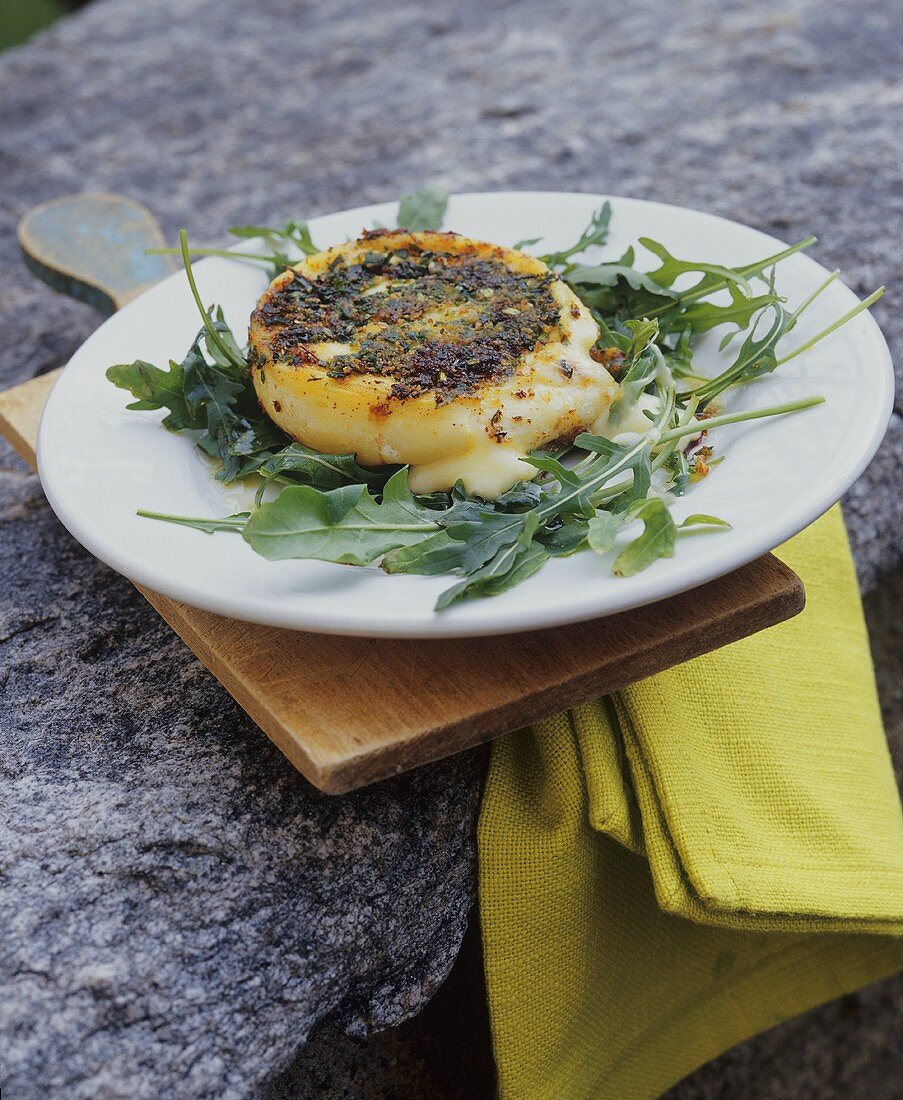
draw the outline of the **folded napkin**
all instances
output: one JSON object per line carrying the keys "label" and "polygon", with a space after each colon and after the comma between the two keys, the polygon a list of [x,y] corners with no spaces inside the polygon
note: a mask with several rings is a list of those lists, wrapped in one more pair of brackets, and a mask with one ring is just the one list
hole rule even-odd
{"label": "folded napkin", "polygon": [[903,890],[903,816],[885,741],[858,589],[839,507],[777,551],[805,581],[808,603],[800,617],[494,743],[479,827],[480,891],[486,974],[500,1090],[503,1100],[648,1100],[732,1045],[799,1012],[903,968]]}

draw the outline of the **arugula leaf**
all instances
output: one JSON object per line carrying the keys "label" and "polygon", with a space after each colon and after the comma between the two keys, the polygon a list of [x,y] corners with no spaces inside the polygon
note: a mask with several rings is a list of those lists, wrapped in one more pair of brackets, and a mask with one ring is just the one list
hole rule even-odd
{"label": "arugula leaf", "polygon": [[611,513],[599,510],[589,522],[587,532],[587,541],[591,549],[598,554],[605,554],[614,548],[616,538],[621,526],[620,519]]}
{"label": "arugula leaf", "polygon": [[692,338],[693,330],[688,325],[680,334],[672,349],[666,346],[662,348],[666,363],[673,376],[680,378],[688,378],[695,379],[692,362],[693,356]]}
{"label": "arugula leaf", "polygon": [[654,380],[658,371],[658,360],[655,354],[650,350],[658,334],[658,321],[628,321],[625,326],[630,334],[625,350],[625,362],[629,363],[626,372],[622,374],[618,389],[618,395],[612,403],[609,415],[609,422],[612,428],[616,428],[628,417],[635,413],[639,397]]}
{"label": "arugula leaf", "polygon": [[[548,253],[538,257],[549,266],[557,269],[570,267],[570,258],[582,253],[593,246],[603,246],[607,240],[612,212],[611,204],[606,201],[603,206],[592,214],[589,224],[583,231],[577,242],[569,248],[560,251]],[[527,243],[535,244],[535,240]]]}
{"label": "arugula leaf", "polygon": [[244,385],[199,357],[186,374],[186,398],[191,408],[206,415],[207,433],[197,443],[210,457],[221,460],[222,467],[216,476],[227,484],[248,472],[248,459],[233,449],[240,444],[247,450],[250,425],[236,411],[236,402],[244,389]]}
{"label": "arugula leaf", "polygon": [[689,516],[677,526],[677,535],[694,533],[700,531],[714,529],[731,529],[731,524],[724,520],[708,514],[695,513]]}
{"label": "arugula leaf", "polygon": [[223,322],[221,313],[217,320],[222,321],[219,327],[214,321],[211,310],[206,309],[203,305],[193,272],[186,231],[182,228],[179,232],[180,246],[184,269],[191,293],[206,330],[205,343],[215,362],[222,364],[231,372],[235,369],[242,371],[248,368],[243,356],[238,352],[236,343],[229,332],[229,339],[225,338],[222,332]]}
{"label": "arugula leaf", "polygon": [[375,486],[383,485],[390,475],[385,467],[378,470],[368,469],[359,465],[354,454],[331,455],[318,452],[299,443],[294,442],[267,458],[261,464],[257,472],[266,478],[264,485],[277,478],[289,480],[297,479],[303,483],[320,489],[332,489],[348,484],[364,484]]}
{"label": "arugula leaf", "polygon": [[629,517],[642,520],[644,527],[643,533],[627,545],[618,555],[613,565],[615,575],[624,577],[633,575],[643,570],[661,557],[673,557],[676,543],[676,530],[674,521],[662,499],[655,497],[641,502],[630,509]]}
{"label": "arugula leaf", "polygon": [[704,277],[685,293],[698,293],[705,287],[735,284],[748,295],[752,293],[750,285],[741,271],[721,265],[695,261],[680,260],[671,254],[665,246],[651,238],[641,237],[639,242],[662,261],[661,266],[653,271],[649,272],[649,277],[659,285],[670,288],[680,275],[702,273]]}
{"label": "arugula leaf", "polygon": [[118,387],[129,391],[138,400],[126,406],[130,410],[153,410],[165,408],[170,410],[162,422],[167,429],[174,432],[186,429],[201,429],[206,421],[203,416],[189,408],[184,391],[184,375],[183,366],[171,360],[167,372],[143,360],[137,360],[130,364],[119,364],[109,367],[105,376]]}
{"label": "arugula leaf", "polygon": [[249,512],[242,512],[220,519],[206,519],[180,516],[161,513],[145,510],[138,510],[136,514],[141,517],[154,519],[178,525],[186,526],[210,534],[221,531],[229,531],[240,532],[244,527],[250,514]]}
{"label": "arugula leaf", "polygon": [[597,308],[608,299],[604,296],[595,298],[588,292],[593,288],[615,288],[621,280],[631,289],[637,291],[644,290],[658,298],[675,299],[679,296],[667,287],[658,283],[648,274],[626,264],[622,260],[590,266],[577,266],[567,273],[566,279],[581,295],[586,297],[586,301]]}
{"label": "arugula leaf", "polygon": [[518,482],[509,490],[495,499],[491,504],[496,510],[526,510],[535,507],[540,501],[542,494],[541,486],[534,481],[528,482]]}
{"label": "arugula leaf", "polygon": [[[227,259],[249,260],[272,265],[276,274],[298,262],[283,250],[288,246],[306,255],[313,255],[321,250],[313,243],[307,223],[290,221],[282,228],[248,225],[231,227],[228,232],[240,239],[263,239],[274,249],[270,254],[263,254],[236,251],[224,248],[189,248],[189,254],[196,257],[215,256]],[[147,255],[182,255],[182,248],[165,247],[145,250]]]}
{"label": "arugula leaf", "polygon": [[460,572],[461,540],[453,539],[445,530],[440,530],[416,543],[391,550],[385,555],[381,563],[381,568],[388,573],[406,573],[424,575],[434,575]]}
{"label": "arugula leaf", "polygon": [[206,311],[205,330],[208,325],[216,334],[216,341],[205,339],[205,348],[216,365],[233,378],[242,380],[248,373],[248,365],[244,354],[226,321],[221,306]]}
{"label": "arugula leaf", "polygon": [[[601,437],[583,433],[575,441],[576,445],[598,453],[599,457],[582,470],[578,484],[561,483],[557,491],[548,492],[534,514],[546,522],[556,517],[566,517],[591,518],[595,513],[595,497],[611,482],[615,475],[632,470],[635,465],[642,465],[646,460],[651,444],[644,440],[630,446],[621,446]],[[616,490],[616,495],[630,489],[630,482]]]}
{"label": "arugula leaf", "polygon": [[[745,330],[750,324],[753,317],[763,309],[778,302],[777,296],[773,293],[751,296],[744,295],[737,286],[731,285],[728,289],[731,296],[731,303],[723,305],[702,301],[696,302],[683,309],[680,315],[681,323],[695,333],[701,333],[722,324],[732,324],[740,331]],[[724,340],[721,348],[725,346]]]}
{"label": "arugula leaf", "polygon": [[451,538],[462,544],[459,548],[459,569],[468,575],[481,567],[501,549],[517,540],[521,536],[531,512],[516,514],[483,510],[479,512],[474,518],[456,522],[445,521],[443,525]]}
{"label": "arugula leaf", "polygon": [[229,233],[240,239],[263,239],[272,244],[287,243],[292,245],[306,255],[313,255],[320,251],[312,240],[309,228],[306,222],[289,221],[281,228],[268,227],[253,225],[235,226],[229,228]]}
{"label": "arugula leaf", "polygon": [[539,470],[553,475],[561,485],[579,486],[581,482],[580,475],[574,470],[563,465],[560,460],[550,455],[544,455],[539,452],[525,457],[524,461]]}
{"label": "arugula leaf", "polygon": [[558,557],[569,556],[579,550],[586,544],[588,528],[588,524],[581,518],[576,516],[568,516],[562,521],[555,524],[551,524],[537,531],[535,541],[542,545],[550,555]]}
{"label": "arugula leaf", "polygon": [[442,226],[448,202],[448,192],[435,185],[428,185],[415,194],[405,196],[400,200],[397,218],[397,226],[413,231],[439,230]]}
{"label": "arugula leaf", "polygon": [[[757,378],[774,370],[778,363],[776,349],[778,343],[792,323],[792,315],[779,303],[775,302],[759,313],[742,344],[734,361],[724,372],[706,382],[692,392],[703,406],[731,386]],[[768,311],[772,310],[772,320],[764,335],[758,336],[760,322]]]}
{"label": "arugula leaf", "polygon": [[629,247],[619,259],[592,265],[574,266],[562,275],[579,296],[593,311],[598,322],[605,328],[612,328],[617,332],[625,320],[640,318],[669,309],[678,298],[677,293],[654,281],[649,274],[635,267],[635,255],[633,247]]}
{"label": "arugula leaf", "polygon": [[324,492],[308,486],[289,486],[274,501],[263,505],[251,516],[242,532],[245,539],[254,550],[270,560],[308,558],[357,565],[370,564],[391,549],[412,544],[439,530],[436,511],[419,503],[407,486],[407,471],[403,468],[386,483],[381,503],[372,496],[365,485],[349,485]]}
{"label": "arugula leaf", "polygon": [[548,559],[549,553],[538,543],[529,543],[525,545],[519,541],[502,549],[484,566],[442,593],[435,604],[435,610],[442,610],[462,599],[497,595],[515,586],[535,573]]}
{"label": "arugula leaf", "polygon": [[[313,255],[321,251],[312,240],[309,228],[306,222],[290,221],[280,228],[253,225],[235,226],[228,228],[231,234],[240,239],[261,239],[267,242],[272,249],[271,253],[257,258],[272,265],[276,274],[297,262],[296,254],[300,253],[305,256]],[[253,254],[241,254],[243,258],[253,258]]]}
{"label": "arugula leaf", "polygon": [[[645,273],[634,267],[634,252],[631,247],[617,262],[571,269],[566,275],[567,281],[589,307],[605,330],[610,330],[615,344],[621,346],[617,338],[618,331],[625,318],[658,318],[661,337],[673,332],[681,333],[689,327],[693,333],[703,332],[720,324],[731,323],[742,329],[747,327],[757,311],[779,301],[772,284],[766,294],[753,295],[748,279],[813,242],[809,239],[764,260],[739,268],[675,258],[661,243],[645,237],[639,241],[662,261],[657,269]],[[700,274],[701,278],[684,291],[673,290],[673,284],[680,275]],[[731,294],[731,304],[724,305],[702,300],[724,288]]]}

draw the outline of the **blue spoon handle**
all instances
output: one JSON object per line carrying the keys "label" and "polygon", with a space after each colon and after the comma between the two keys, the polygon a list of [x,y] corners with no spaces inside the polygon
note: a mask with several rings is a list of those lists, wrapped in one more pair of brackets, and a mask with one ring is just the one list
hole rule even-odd
{"label": "blue spoon handle", "polygon": [[109,315],[173,271],[175,266],[171,256],[146,256],[146,249],[161,247],[165,242],[158,223],[144,206],[123,196],[87,193],[62,197],[33,208],[19,222],[18,235],[25,262],[31,271],[54,289],[86,302]]}

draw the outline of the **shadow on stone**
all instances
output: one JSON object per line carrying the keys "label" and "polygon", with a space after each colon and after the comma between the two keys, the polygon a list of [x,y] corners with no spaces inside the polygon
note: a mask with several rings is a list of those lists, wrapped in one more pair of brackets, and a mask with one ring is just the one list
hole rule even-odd
{"label": "shadow on stone", "polygon": [[422,1012],[398,1027],[363,1039],[352,1038],[330,1023],[318,1028],[290,1067],[272,1081],[265,1093],[266,1100],[393,1100],[402,1096],[407,1100],[489,1100],[494,1094],[495,1081],[477,914],[473,909],[461,951],[445,983]]}

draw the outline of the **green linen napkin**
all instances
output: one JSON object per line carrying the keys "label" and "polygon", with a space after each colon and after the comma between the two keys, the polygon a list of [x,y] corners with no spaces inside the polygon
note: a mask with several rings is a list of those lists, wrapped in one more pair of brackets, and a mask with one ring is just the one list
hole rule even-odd
{"label": "green linen napkin", "polygon": [[808,605],[800,617],[495,743],[479,825],[480,895],[487,984],[501,1097],[513,1100],[648,1100],[723,1050],[765,1028],[903,967],[903,867],[903,818],[882,728],[862,610],[840,510],[836,508],[777,552],[805,581]]}

